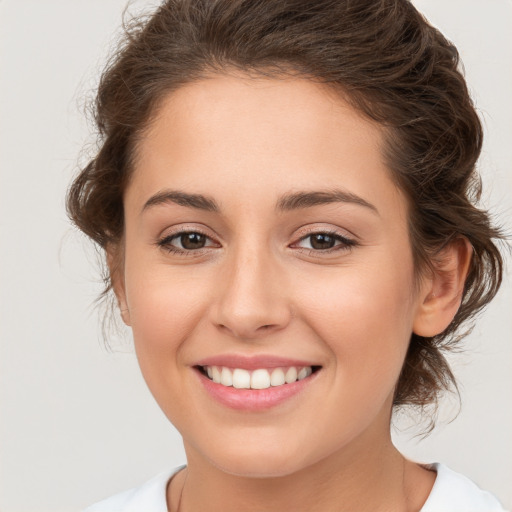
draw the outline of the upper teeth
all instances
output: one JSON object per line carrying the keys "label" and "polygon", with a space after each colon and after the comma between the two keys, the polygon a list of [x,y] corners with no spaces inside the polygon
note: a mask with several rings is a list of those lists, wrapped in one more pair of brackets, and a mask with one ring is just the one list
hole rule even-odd
{"label": "upper teeth", "polygon": [[205,366],[204,369],[209,377],[213,382],[240,389],[265,389],[274,386],[279,386],[285,384],[289,384],[307,377],[312,374],[312,367],[295,367],[264,369],[258,369],[251,371],[238,368],[233,369],[225,367],[213,366]]}

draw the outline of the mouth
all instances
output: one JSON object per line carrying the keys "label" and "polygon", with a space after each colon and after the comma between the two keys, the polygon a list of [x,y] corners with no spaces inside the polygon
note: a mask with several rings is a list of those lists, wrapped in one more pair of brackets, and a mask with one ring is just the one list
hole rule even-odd
{"label": "mouth", "polygon": [[237,357],[214,359],[192,366],[208,396],[221,406],[240,411],[260,413],[277,407],[295,397],[303,396],[308,390],[315,389],[314,383],[321,372],[322,366],[308,365],[304,362],[279,360],[264,358],[246,359]]}
{"label": "mouth", "polygon": [[289,366],[273,368],[258,368],[251,370],[243,368],[232,368],[224,366],[212,365],[199,365],[194,367],[205,377],[214,383],[226,387],[231,387],[235,389],[240,389],[263,390],[276,387],[287,386],[306,379],[320,370],[321,366]]}

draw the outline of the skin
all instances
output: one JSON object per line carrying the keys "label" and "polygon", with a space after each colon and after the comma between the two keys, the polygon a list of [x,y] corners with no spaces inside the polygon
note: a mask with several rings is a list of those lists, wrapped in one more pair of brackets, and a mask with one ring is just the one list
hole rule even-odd
{"label": "skin", "polygon": [[[464,240],[446,249],[441,272],[416,280],[407,225],[407,200],[394,183],[382,157],[382,130],[322,86],[303,79],[258,79],[222,74],[183,87],[165,99],[139,143],[134,173],[124,196],[125,234],[122,248],[110,248],[109,261],[123,260],[112,278],[124,320],[133,330],[136,352],[144,378],[162,410],[183,436],[189,466],[172,480],[168,488],[169,510],[174,510],[183,490],[180,510],[239,511],[351,511],[420,510],[434,483],[435,474],[403,458],[390,442],[390,423],[393,395],[412,331],[428,336],[444,330],[456,312],[471,253]],[[193,365],[202,358],[226,353],[247,355],[268,354],[309,360],[323,368],[301,394],[270,410],[254,412],[232,410],[212,400],[199,384]],[[335,189],[356,196],[372,206],[342,201],[280,211],[275,206],[284,195],[301,191],[331,191]],[[218,204],[218,213],[164,201],[144,207],[150,198],[169,190],[206,195]],[[206,247],[176,254],[169,247],[180,248],[179,231],[197,231],[209,237]],[[311,234],[329,232],[341,237],[330,252],[313,248]]]}

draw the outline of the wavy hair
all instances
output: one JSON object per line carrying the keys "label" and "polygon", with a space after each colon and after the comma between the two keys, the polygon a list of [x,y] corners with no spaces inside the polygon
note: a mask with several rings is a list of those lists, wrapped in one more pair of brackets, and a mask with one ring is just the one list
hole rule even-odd
{"label": "wavy hair", "polygon": [[[180,87],[209,75],[234,70],[257,76],[278,77],[302,77],[329,85],[367,117],[381,124],[385,135],[384,155],[392,175],[409,200],[409,234],[417,273],[430,269],[439,251],[457,238],[466,237],[474,249],[460,308],[445,332],[429,338],[413,334],[395,392],[394,406],[436,404],[440,392],[457,385],[443,352],[457,344],[470,327],[469,322],[495,295],[501,283],[503,260],[495,242],[502,236],[492,224],[488,213],[477,206],[482,188],[475,167],[482,145],[482,127],[467,89],[455,46],[425,20],[408,0],[168,0],[149,16],[137,20],[127,27],[124,39],[111,58],[101,78],[94,107],[99,142],[98,151],[72,183],[67,196],[67,210],[74,224],[102,248],[123,244],[123,193],[129,180],[138,136],[151,120],[163,98]],[[112,288],[107,275],[105,294]]]}

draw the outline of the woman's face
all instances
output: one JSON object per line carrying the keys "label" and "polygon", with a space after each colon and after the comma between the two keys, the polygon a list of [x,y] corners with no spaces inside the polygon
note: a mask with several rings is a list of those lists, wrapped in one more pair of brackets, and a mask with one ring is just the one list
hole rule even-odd
{"label": "woman's face", "polygon": [[362,445],[367,449],[388,439],[392,398],[422,296],[415,288],[412,255],[408,236],[406,200],[391,178],[381,156],[382,131],[341,100],[310,81],[216,76],[181,88],[166,99],[139,144],[133,178],[125,192],[125,241],[124,278],[115,283],[125,320],[132,327],[138,359],[147,384],[165,414],[181,432],[189,459],[211,463],[230,473],[252,476],[287,475],[330,457],[344,456]]}

